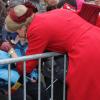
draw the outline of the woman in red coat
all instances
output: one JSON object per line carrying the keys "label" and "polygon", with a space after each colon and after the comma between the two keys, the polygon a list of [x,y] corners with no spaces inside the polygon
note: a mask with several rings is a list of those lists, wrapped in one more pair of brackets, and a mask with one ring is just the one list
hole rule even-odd
{"label": "woman in red coat", "polygon": [[[59,9],[51,11],[46,13],[40,14],[33,14],[31,9],[22,5],[18,5],[20,6],[17,6],[9,12],[9,15],[7,16],[5,21],[7,30],[12,32],[16,31],[18,32],[20,37],[26,37],[28,40],[28,48],[26,54],[27,55],[37,54],[40,53],[44,52],[44,50],[46,50],[63,53],[68,53],[69,59],[69,66],[67,75],[66,79],[68,84],[68,100],[99,100],[100,98],[100,29],[90,24],[73,12],[68,10],[63,9]],[[28,61],[26,64],[27,73],[30,73],[35,66],[36,65],[36,61],[32,60],[33,61]],[[22,66],[19,65],[18,68],[19,72],[22,72]]]}

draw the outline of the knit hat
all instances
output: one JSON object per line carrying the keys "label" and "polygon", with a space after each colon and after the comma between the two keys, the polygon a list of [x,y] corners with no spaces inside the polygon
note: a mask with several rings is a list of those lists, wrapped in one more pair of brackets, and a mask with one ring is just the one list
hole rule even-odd
{"label": "knit hat", "polygon": [[33,13],[33,6],[29,5],[18,5],[16,6],[10,10],[8,15],[5,20],[5,26],[6,30],[10,31],[11,32],[15,32],[23,26],[26,25],[27,22],[31,19],[33,18],[31,17]]}

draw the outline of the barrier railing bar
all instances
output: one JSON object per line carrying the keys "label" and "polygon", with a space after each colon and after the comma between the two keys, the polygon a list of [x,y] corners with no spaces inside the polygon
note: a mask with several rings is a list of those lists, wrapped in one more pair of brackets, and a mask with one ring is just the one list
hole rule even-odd
{"label": "barrier railing bar", "polygon": [[39,58],[38,63],[38,75],[39,73],[38,82],[38,100],[41,100],[41,58]]}
{"label": "barrier railing bar", "polygon": [[63,85],[64,83],[63,88],[63,100],[65,100],[65,94],[66,82],[65,84],[66,80],[66,65],[67,61],[66,63],[67,58],[66,60],[66,55],[58,53],[52,52],[48,53],[36,54],[34,55],[26,56],[15,58],[6,59],[0,60],[0,64],[8,64],[8,100],[11,100],[11,63],[16,63],[17,62],[24,61],[23,70],[23,76],[24,88],[23,92],[24,98],[24,100],[26,100],[26,61],[29,60],[36,59],[34,60],[38,59],[38,76],[39,74],[38,79],[38,100],[41,100],[41,60],[42,58],[46,58],[51,57],[51,99],[49,100],[53,100],[54,93],[53,89],[54,91],[53,87],[54,89],[54,83],[53,85],[54,81],[53,83],[54,79],[54,57],[57,56],[64,55],[64,78],[63,83],[64,81]]}
{"label": "barrier railing bar", "polygon": [[16,58],[12,58],[0,60],[0,64],[4,64],[15,63],[17,62],[29,60],[41,58],[46,58],[54,56],[64,55],[63,54],[52,52],[48,53],[36,54],[33,55],[20,57]]}
{"label": "barrier railing bar", "polygon": [[26,100],[26,62],[24,60],[23,70],[23,74],[24,86],[24,100]]}
{"label": "barrier railing bar", "polygon": [[54,74],[54,57],[51,57],[51,100],[53,100],[53,96],[54,92],[53,94],[54,90],[53,92],[54,84],[53,86]]}
{"label": "barrier railing bar", "polygon": [[11,100],[11,64],[8,64],[8,100]]}
{"label": "barrier railing bar", "polygon": [[66,86],[66,67],[67,61],[66,63],[67,58],[66,60],[66,55],[64,55],[64,74],[63,87],[63,100],[65,100],[65,96],[66,88],[65,90]]}

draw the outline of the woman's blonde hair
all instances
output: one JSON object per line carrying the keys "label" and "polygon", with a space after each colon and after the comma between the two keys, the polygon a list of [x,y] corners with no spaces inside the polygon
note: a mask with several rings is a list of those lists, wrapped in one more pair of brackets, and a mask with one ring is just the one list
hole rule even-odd
{"label": "woman's blonde hair", "polygon": [[[27,27],[30,23],[32,20],[32,15],[28,17],[27,17],[25,21],[20,23],[15,22],[11,17],[9,13],[5,20],[5,26],[7,30],[11,32],[15,32],[22,27],[25,26]],[[28,8],[23,5],[19,5],[13,8],[14,12],[18,18],[19,17],[22,16],[27,12]]]}

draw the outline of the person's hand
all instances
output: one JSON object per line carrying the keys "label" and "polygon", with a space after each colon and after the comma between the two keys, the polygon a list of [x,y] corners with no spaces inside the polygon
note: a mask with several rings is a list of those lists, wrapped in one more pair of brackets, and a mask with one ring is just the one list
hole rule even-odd
{"label": "person's hand", "polygon": [[8,42],[3,42],[0,48],[0,49],[4,51],[9,52],[9,51],[12,47],[12,45],[7,41]]}

